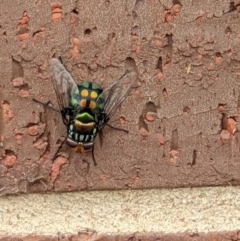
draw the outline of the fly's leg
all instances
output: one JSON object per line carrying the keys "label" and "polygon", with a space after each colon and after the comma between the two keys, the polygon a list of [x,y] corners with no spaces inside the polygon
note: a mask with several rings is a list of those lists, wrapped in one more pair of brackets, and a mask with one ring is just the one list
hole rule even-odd
{"label": "fly's leg", "polygon": [[94,146],[93,144],[92,151],[92,155],[94,166],[96,166],[97,165],[94,154]]}
{"label": "fly's leg", "polygon": [[116,130],[126,132],[124,133],[129,133],[129,131],[124,129],[119,128],[109,125],[111,124],[106,124],[107,126],[111,128]]}
{"label": "fly's leg", "polygon": [[61,112],[48,104],[50,104],[50,102],[49,101],[45,103],[38,100],[34,98],[32,100],[37,103],[43,105],[43,106],[48,108],[59,113]]}
{"label": "fly's leg", "polygon": [[102,130],[105,125],[111,128],[116,130],[126,132],[124,133],[129,133],[129,131],[121,128],[115,127],[109,124],[108,125],[108,121],[111,119],[105,114],[107,113],[102,112],[99,117],[101,125],[100,130]]}
{"label": "fly's leg", "polygon": [[49,101],[45,103],[35,99],[34,97],[32,100],[37,103],[43,105],[43,106],[52,110],[56,112],[61,113],[63,122],[67,127],[69,122],[69,121],[67,117],[65,116],[71,116],[73,113],[72,108],[68,107],[63,109],[60,111],[49,105],[50,103],[50,101]]}
{"label": "fly's leg", "polygon": [[52,159],[52,161],[53,163],[56,158],[59,151],[63,145],[65,143],[67,138],[64,138],[64,139],[58,148],[54,155]]}

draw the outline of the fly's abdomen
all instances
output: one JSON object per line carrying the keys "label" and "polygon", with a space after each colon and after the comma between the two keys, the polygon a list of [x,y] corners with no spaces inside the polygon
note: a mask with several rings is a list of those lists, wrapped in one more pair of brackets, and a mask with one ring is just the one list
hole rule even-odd
{"label": "fly's abdomen", "polygon": [[78,144],[82,143],[93,142],[95,138],[96,134],[96,130],[94,127],[93,132],[93,133],[86,134],[85,132],[85,134],[76,132],[69,131],[68,136],[68,138],[72,139],[73,141],[78,143]]}
{"label": "fly's abdomen", "polygon": [[68,127],[68,133],[67,144],[71,147],[72,147],[75,152],[86,152],[90,150],[92,148],[94,139],[95,139],[97,132],[96,124],[94,120],[94,116],[88,112],[78,113],[75,119],[73,119]]}
{"label": "fly's abdomen", "polygon": [[[85,82],[80,85],[78,85],[78,88],[80,97],[79,106],[81,110],[88,109],[94,114],[99,114],[104,108],[104,97],[102,93],[103,91],[97,84],[88,82]],[[76,104],[76,97],[75,99],[73,94],[72,96],[71,101],[72,106]]]}

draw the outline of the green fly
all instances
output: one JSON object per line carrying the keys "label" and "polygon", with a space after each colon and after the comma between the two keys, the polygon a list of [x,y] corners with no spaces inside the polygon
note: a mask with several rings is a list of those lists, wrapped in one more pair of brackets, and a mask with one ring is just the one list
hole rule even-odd
{"label": "green fly", "polygon": [[[94,163],[95,166],[96,162],[94,155],[94,140],[98,133],[99,133],[101,141],[102,131],[105,126],[108,126],[117,130],[129,132],[126,130],[114,127],[108,124],[109,121],[123,101],[127,98],[136,79],[136,74],[132,69],[128,69],[123,75],[110,86],[104,90],[95,83],[87,82],[77,85],[63,65],[60,59],[52,58],[50,61],[50,74],[60,110],[59,111],[51,107],[50,108],[61,113],[63,122],[67,128],[67,136],[65,141],[69,147],[71,147],[74,152],[82,153],[91,151]],[[33,99],[36,102],[44,104],[34,99]]]}

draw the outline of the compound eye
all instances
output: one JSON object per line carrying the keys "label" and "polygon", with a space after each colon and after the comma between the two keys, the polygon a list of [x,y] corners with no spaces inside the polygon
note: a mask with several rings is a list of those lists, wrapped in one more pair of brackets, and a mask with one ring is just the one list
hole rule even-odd
{"label": "compound eye", "polygon": [[74,141],[71,139],[67,138],[67,142],[66,140],[68,146],[72,148],[77,147],[78,146],[78,142]]}
{"label": "compound eye", "polygon": [[84,143],[83,146],[85,150],[89,150],[92,149],[93,145],[93,142],[88,142],[90,143]]}

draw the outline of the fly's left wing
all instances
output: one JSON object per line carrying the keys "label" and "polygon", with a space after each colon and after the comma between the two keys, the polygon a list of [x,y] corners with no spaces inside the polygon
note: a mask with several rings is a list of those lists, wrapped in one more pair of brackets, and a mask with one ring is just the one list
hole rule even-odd
{"label": "fly's left wing", "polygon": [[76,106],[80,99],[79,92],[77,85],[63,65],[60,61],[60,60],[56,58],[52,58],[50,61],[50,74],[52,78],[52,82],[54,87],[57,98],[58,103],[60,110],[62,110],[69,107],[71,98],[72,100],[73,98],[76,103],[71,103],[72,104]]}
{"label": "fly's left wing", "polygon": [[[105,96],[104,112],[107,118],[110,119],[117,109],[127,97],[129,94],[134,83],[136,79],[136,73],[135,73],[131,68],[127,69],[123,76],[122,76],[116,81],[101,93]],[[105,123],[101,123],[99,129],[102,129],[105,125]],[[97,99],[97,103],[101,101],[100,97],[98,101]]]}

